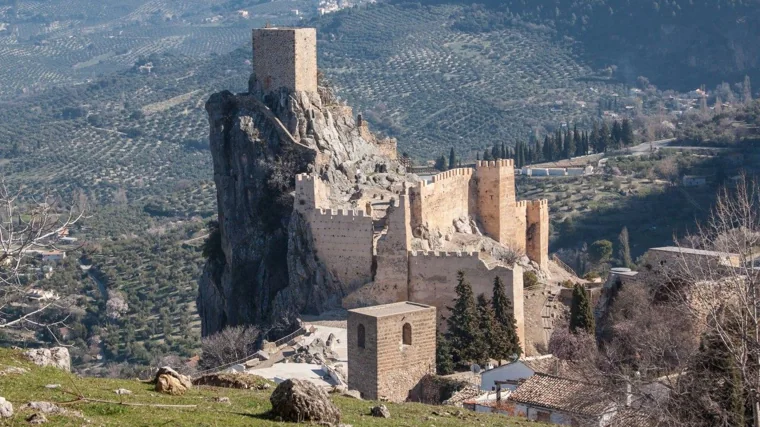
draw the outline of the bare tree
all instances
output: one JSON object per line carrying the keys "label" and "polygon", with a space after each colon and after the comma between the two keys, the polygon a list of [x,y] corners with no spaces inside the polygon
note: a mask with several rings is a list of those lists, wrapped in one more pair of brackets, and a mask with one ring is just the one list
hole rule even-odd
{"label": "bare tree", "polygon": [[240,363],[247,357],[251,356],[256,350],[256,346],[261,332],[255,327],[234,326],[236,327],[228,327],[217,333],[203,338],[202,341],[202,356],[201,363],[204,368],[209,369],[221,367],[234,363]]}
{"label": "bare tree", "polygon": [[[29,264],[32,258],[45,251],[57,251],[60,240],[71,226],[83,218],[85,207],[80,203],[66,207],[61,204],[59,199],[53,196],[47,196],[39,200],[23,198],[23,188],[12,192],[4,181],[0,181],[0,329],[25,328],[49,328],[62,320],[52,322],[41,320],[47,310],[59,305],[57,297],[51,293],[34,293],[35,280],[30,280]],[[34,297],[36,303],[30,303],[30,296]]]}
{"label": "bare tree", "polygon": [[693,285],[679,289],[678,295],[683,303],[681,306],[702,323],[702,328],[715,336],[721,341],[727,355],[736,367],[747,401],[751,405],[753,418],[752,426],[760,427],[760,285],[758,271],[755,266],[760,243],[760,195],[756,182],[742,175],[733,189],[723,188],[719,194],[714,208],[707,222],[699,226],[694,237],[688,240],[699,242],[702,249],[712,251],[697,257],[687,248],[682,248],[674,264],[666,270],[665,274]]}

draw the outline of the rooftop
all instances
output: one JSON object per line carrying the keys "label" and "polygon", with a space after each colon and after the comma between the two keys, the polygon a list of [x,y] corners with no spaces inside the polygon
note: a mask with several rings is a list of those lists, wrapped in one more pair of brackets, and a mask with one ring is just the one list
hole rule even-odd
{"label": "rooftop", "polygon": [[655,251],[677,253],[705,256],[719,257],[736,256],[735,254],[724,252],[711,251],[698,249],[678,247],[670,246],[665,247],[650,248],[651,251]]}
{"label": "rooftop", "polygon": [[409,313],[434,309],[432,306],[410,302],[401,302],[367,307],[349,310],[349,313],[355,313],[373,317],[383,317],[396,315],[405,313]]}
{"label": "rooftop", "polygon": [[586,416],[596,417],[605,413],[613,405],[611,401],[601,398],[605,393],[601,388],[587,383],[540,373],[536,374],[526,380],[509,396],[509,400],[520,403]]}

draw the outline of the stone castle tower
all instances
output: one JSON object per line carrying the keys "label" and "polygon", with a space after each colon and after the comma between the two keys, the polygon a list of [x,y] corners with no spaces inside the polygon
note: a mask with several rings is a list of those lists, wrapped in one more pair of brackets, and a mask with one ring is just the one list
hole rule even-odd
{"label": "stone castle tower", "polygon": [[253,30],[252,34],[253,44],[253,70],[256,77],[255,87],[256,91],[267,92],[285,88],[291,91],[298,91],[317,92],[317,64],[316,41],[316,28],[262,28]]}
{"label": "stone castle tower", "polygon": [[399,302],[390,304],[350,310],[348,316],[348,360],[350,360],[348,382],[349,388],[360,391],[363,398],[372,400],[385,399],[396,402],[401,402],[407,399],[409,391],[415,387],[423,376],[435,373],[436,329],[436,307],[410,302]]}

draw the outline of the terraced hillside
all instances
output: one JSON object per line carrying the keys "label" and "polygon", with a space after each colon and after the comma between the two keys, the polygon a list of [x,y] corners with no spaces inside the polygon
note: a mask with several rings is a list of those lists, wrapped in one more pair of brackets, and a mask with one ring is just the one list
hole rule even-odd
{"label": "terraced hillside", "polygon": [[381,130],[398,138],[400,148],[420,158],[431,159],[453,145],[465,158],[475,158],[474,150],[482,151],[496,142],[526,140],[538,129],[541,135],[561,122],[588,123],[598,116],[597,101],[625,91],[623,86],[600,78],[595,70],[577,60],[579,46],[568,40],[558,41],[539,28],[519,26],[492,32],[472,34],[452,29],[450,17],[458,10],[458,6],[410,7],[382,4],[373,7],[345,11],[320,18],[316,22],[320,29],[320,67],[338,88],[338,93]]}
{"label": "terraced hillside", "polygon": [[[200,2],[180,2],[165,0],[130,0],[98,4],[88,0],[19,0],[15,9],[12,4],[0,5],[0,75],[0,99],[38,91],[56,85],[78,84],[105,74],[131,67],[138,61],[146,62],[151,55],[166,53],[196,57],[202,57],[212,53],[224,54],[246,43],[249,38],[248,28],[262,26],[269,21],[292,23],[299,19],[294,10],[310,11],[314,8],[309,1],[299,0],[286,2],[236,1],[215,0]],[[237,10],[245,10],[249,16],[243,18]]]}

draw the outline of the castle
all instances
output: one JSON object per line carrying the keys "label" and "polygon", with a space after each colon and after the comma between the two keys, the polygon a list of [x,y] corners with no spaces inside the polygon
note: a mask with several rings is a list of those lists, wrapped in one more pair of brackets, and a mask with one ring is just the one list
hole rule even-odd
{"label": "castle", "polygon": [[[549,214],[547,200],[517,201],[515,195],[515,168],[512,160],[478,162],[475,168],[452,169],[434,176],[429,181],[421,180],[406,182],[381,203],[360,195],[351,208],[334,209],[345,204],[336,204],[329,184],[319,174],[300,174],[295,177],[294,211],[308,222],[316,257],[342,288],[346,296],[342,303],[348,308],[405,301],[427,304],[436,307],[441,328],[455,297],[456,278],[459,271],[463,271],[475,294],[491,295],[495,277],[500,277],[512,302],[521,342],[525,343],[523,311],[523,271],[521,266],[484,250],[432,251],[416,250],[425,236],[441,236],[439,240],[447,240],[461,232],[454,224],[464,221],[474,225],[472,234],[479,239],[491,238],[495,247],[525,255],[540,269],[548,269]],[[317,93],[316,38],[314,29],[297,29],[265,28],[253,30],[255,92],[265,93],[284,88],[289,91]],[[375,141],[377,152],[391,159],[396,159],[395,142],[378,143],[370,134],[360,117],[353,125],[364,140]],[[386,210],[376,209],[383,204]]]}

